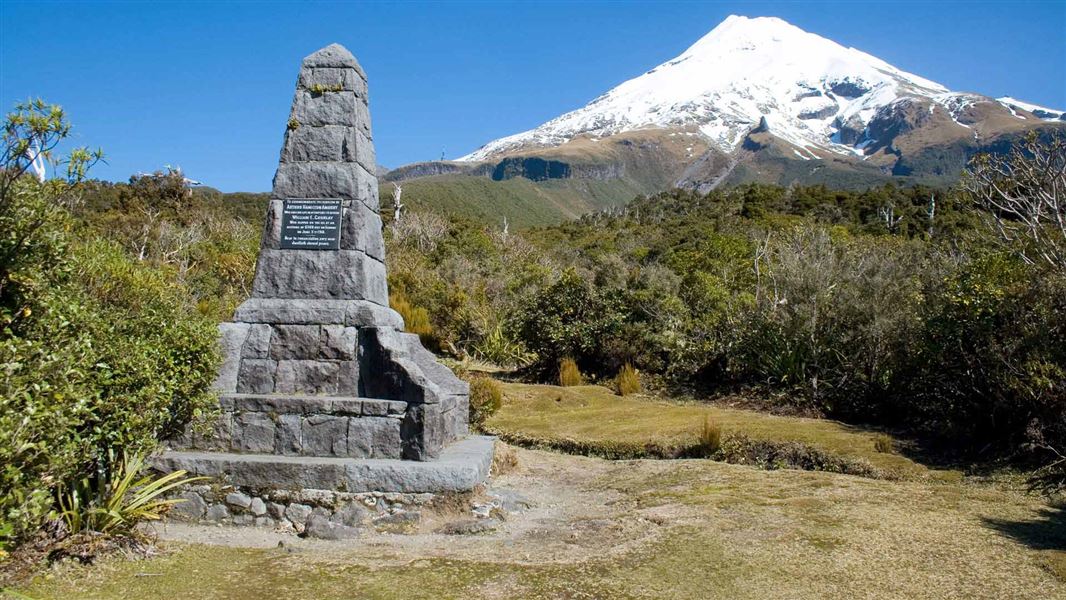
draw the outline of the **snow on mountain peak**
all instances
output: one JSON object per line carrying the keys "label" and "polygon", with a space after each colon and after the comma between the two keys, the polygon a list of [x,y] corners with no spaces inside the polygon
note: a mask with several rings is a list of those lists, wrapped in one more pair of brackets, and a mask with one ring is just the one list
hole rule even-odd
{"label": "snow on mountain peak", "polygon": [[647,127],[694,127],[721,150],[731,152],[764,117],[774,135],[804,149],[815,148],[840,153],[861,152],[862,139],[850,144],[840,143],[842,125],[861,131],[879,110],[904,97],[920,97],[942,105],[952,94],[945,86],[898,69],[880,59],[803,30],[775,17],[749,18],[733,14],[680,55],[616,87],[577,110],[565,114],[534,129],[494,141],[457,160],[483,160],[502,153],[528,147],[558,146],[583,133],[600,137]]}

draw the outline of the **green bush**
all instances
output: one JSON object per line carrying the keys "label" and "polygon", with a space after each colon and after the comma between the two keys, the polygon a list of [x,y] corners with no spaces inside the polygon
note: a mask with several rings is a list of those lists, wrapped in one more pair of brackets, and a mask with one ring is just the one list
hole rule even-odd
{"label": "green bush", "polygon": [[[12,162],[0,166],[0,221],[4,226],[0,263],[0,544],[8,544],[33,531],[55,509],[56,489],[107,469],[108,456],[152,452],[160,438],[168,435],[215,402],[209,391],[218,361],[215,324],[198,313],[184,286],[175,284],[174,273],[135,259],[111,242],[90,239],[68,214],[82,172],[75,164],[69,180],[39,182],[28,176],[7,177],[19,171],[21,155],[7,153]],[[51,130],[58,136],[65,131],[61,117],[41,106],[33,110],[50,115]],[[20,135],[10,122],[4,138]]]}
{"label": "green bush", "polygon": [[499,410],[502,405],[503,393],[500,384],[490,377],[482,375],[476,375],[470,381],[470,394],[469,398],[470,406],[470,424],[476,427],[483,425],[485,421]]}
{"label": "green bush", "polygon": [[975,449],[996,449],[1013,452],[1025,445],[1056,445],[1066,438],[1066,276],[1048,268],[1025,264],[1021,259],[994,253],[965,265],[942,282],[942,290],[925,309],[922,342],[908,371],[900,376],[898,410],[912,427]]}
{"label": "green bush", "polygon": [[616,296],[598,291],[572,270],[567,270],[557,281],[534,295],[515,317],[519,340],[538,357],[532,367],[546,377],[553,373],[564,358],[572,359],[580,370],[593,373],[605,372],[604,350],[610,340],[617,335],[625,318],[621,304]]}

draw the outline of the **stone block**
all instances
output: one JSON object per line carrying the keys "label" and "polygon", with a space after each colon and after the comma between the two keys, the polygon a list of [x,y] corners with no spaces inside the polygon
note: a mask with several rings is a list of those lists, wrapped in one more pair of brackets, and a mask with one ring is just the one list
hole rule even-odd
{"label": "stone block", "polygon": [[249,327],[248,335],[243,345],[241,352],[241,358],[262,359],[266,359],[270,358],[270,346],[273,329],[270,325],[262,324],[254,324]]}
{"label": "stone block", "polygon": [[277,362],[269,359],[241,359],[240,368],[237,382],[236,391],[240,393],[265,394],[273,392],[275,388],[275,376],[277,369]]}
{"label": "stone block", "polygon": [[314,415],[304,419],[302,425],[303,454],[315,456],[346,456],[348,443],[348,418],[323,415]]}
{"label": "stone block", "polygon": [[277,361],[290,360],[311,360],[329,357],[322,357],[320,351],[322,334],[320,325],[275,325],[273,337],[270,342],[270,358]]}
{"label": "stone block", "polygon": [[337,393],[341,395],[350,396],[358,395],[359,387],[359,373],[360,369],[357,361],[342,361],[338,363]]}
{"label": "stone block", "polygon": [[312,163],[294,162],[280,164],[274,179],[274,196],[278,198],[332,198],[357,200],[365,203],[369,201],[362,196],[368,192],[370,182],[376,184],[376,178],[371,181],[371,175],[355,162],[316,162]]}
{"label": "stone block", "polygon": [[284,518],[285,514],[286,506],[282,504],[275,502],[268,502],[267,505],[267,511],[271,518],[279,520]]}
{"label": "stone block", "polygon": [[[280,248],[280,244],[283,215],[283,200],[278,198],[272,198],[269,203],[261,241],[261,248],[270,248],[275,249]],[[256,269],[258,275],[259,266],[257,262]]]}
{"label": "stone block", "polygon": [[341,91],[353,92],[366,103],[367,97],[367,87],[365,79],[356,72],[350,68],[324,67],[318,67],[311,69],[302,69],[298,79],[298,87],[311,91],[316,85],[331,91],[336,91],[337,87]]}
{"label": "stone block", "polygon": [[221,393],[232,392],[237,389],[240,364],[241,349],[248,335],[249,326],[241,323],[221,323],[219,327],[219,339],[223,360],[213,386],[215,390]]}
{"label": "stone block", "polygon": [[365,302],[339,299],[289,299],[267,298],[250,298],[240,305],[235,312],[235,320],[246,323],[299,324],[325,324],[332,323],[343,324],[348,322],[348,313],[355,310],[349,304]]}
{"label": "stone block", "polygon": [[387,305],[387,292],[385,304],[375,303],[365,301],[349,303],[344,322],[348,325],[359,327],[378,327],[396,329],[403,329],[404,325],[402,317]]}
{"label": "stone block", "polygon": [[338,386],[340,363],[333,361],[299,360],[282,360],[278,364],[276,387],[277,393],[286,394],[337,394]]}
{"label": "stone block", "polygon": [[267,509],[265,502],[260,498],[256,497],[251,499],[248,509],[251,513],[253,515],[257,517],[262,517],[266,515]]}
{"label": "stone block", "polygon": [[[295,93],[290,116],[290,120],[294,119],[299,123],[299,127],[319,127],[329,125],[364,128],[369,129],[369,124],[360,120],[369,120],[367,105],[354,92],[344,91],[317,94],[305,89],[298,89]],[[291,197],[311,197],[309,196],[287,196]]]}
{"label": "stone block", "polygon": [[376,173],[376,156],[374,147],[371,140],[364,131],[358,128],[350,128],[346,130],[347,139],[342,157],[346,161],[355,161],[371,173]]}
{"label": "stone block", "polygon": [[441,451],[437,460],[424,462],[409,460],[392,461],[364,460],[349,458],[300,456],[296,457],[190,452],[168,452],[152,459],[152,466],[166,472],[182,469],[204,476],[221,477],[234,484],[247,488],[345,490],[350,493],[375,492],[434,493],[471,490],[486,479],[492,459],[494,441],[491,437],[472,436],[451,445]]}
{"label": "stone block", "polygon": [[399,419],[383,417],[362,417],[348,419],[348,445],[347,456],[359,458],[400,458],[401,454],[400,423]]}
{"label": "stone block", "polygon": [[320,358],[350,361],[356,358],[356,349],[358,341],[358,329],[354,327],[348,327],[341,325],[326,325],[321,327],[319,345],[321,349]]}
{"label": "stone block", "polygon": [[329,125],[318,127],[302,125],[296,129],[288,131],[285,137],[281,158],[282,162],[325,161],[340,162],[346,160],[344,156],[348,153],[347,147],[352,136],[350,132],[355,131],[354,128],[335,125]]}
{"label": "stone block", "polygon": [[384,306],[388,303],[386,278],[384,264],[363,252],[355,250],[345,250],[328,252],[308,250],[282,250],[262,249],[259,255],[259,265],[253,287],[253,294],[259,297],[285,299],[335,299],[368,300]]}
{"label": "stone block", "polygon": [[235,442],[239,441],[239,450],[243,452],[262,453],[270,453],[274,451],[275,445],[275,424],[268,414],[262,413],[244,413],[234,416]]}
{"label": "stone block", "polygon": [[281,454],[286,455],[303,455],[302,427],[303,417],[293,414],[281,414],[278,419],[275,450]]}
{"label": "stone block", "polygon": [[380,261],[384,260],[384,251],[382,231],[382,221],[379,215],[368,207],[362,202],[352,201],[349,207],[345,208],[340,241],[342,250],[361,250]]}
{"label": "stone block", "polygon": [[365,74],[355,57],[342,45],[334,43],[317,51],[303,59],[301,71],[328,67],[351,69],[362,79],[366,79]]}
{"label": "stone block", "polygon": [[439,403],[410,405],[401,423],[402,458],[410,460],[426,461],[438,458],[443,444],[443,430]]}

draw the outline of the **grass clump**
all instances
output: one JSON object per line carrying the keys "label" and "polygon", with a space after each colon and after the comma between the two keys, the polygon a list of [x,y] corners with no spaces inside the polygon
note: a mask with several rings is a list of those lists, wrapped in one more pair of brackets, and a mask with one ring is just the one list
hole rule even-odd
{"label": "grass clump", "polygon": [[636,369],[627,361],[619,372],[616,378],[616,391],[621,396],[637,393],[641,392],[641,383]]}
{"label": "grass clump", "polygon": [[709,416],[706,416],[700,430],[696,447],[696,453],[701,456],[707,457],[711,457],[717,454],[721,448],[722,436],[722,430],[720,425],[713,419]]}
{"label": "grass clump", "polygon": [[891,454],[895,452],[895,446],[894,441],[891,436],[885,434],[881,434],[875,437],[874,442],[875,450],[880,453]]}
{"label": "grass clump", "polygon": [[482,426],[487,418],[496,413],[502,405],[503,393],[499,383],[487,376],[479,375],[470,379],[470,394],[469,398],[470,424],[476,427]]}
{"label": "grass clump", "polygon": [[389,301],[390,306],[400,314],[404,321],[405,327],[405,331],[419,335],[425,341],[433,336],[433,329],[428,312],[425,308],[414,306],[403,294],[397,293],[390,296]]}
{"label": "grass clump", "polygon": [[584,378],[576,362],[571,358],[567,357],[560,360],[559,367],[559,379],[560,385],[564,387],[579,386],[584,384]]}

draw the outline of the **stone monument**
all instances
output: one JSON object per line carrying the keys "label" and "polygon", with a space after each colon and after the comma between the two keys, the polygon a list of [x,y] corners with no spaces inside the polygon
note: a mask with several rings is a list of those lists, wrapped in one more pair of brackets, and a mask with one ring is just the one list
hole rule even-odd
{"label": "stone monument", "polygon": [[364,72],[350,52],[335,43],[303,59],[267,214],[251,297],[237,308],[233,321],[219,326],[225,358],[216,383],[222,411],[210,434],[187,431],[156,463],[161,470],[185,469],[195,474],[220,477],[237,487],[256,488],[429,493],[470,489],[485,479],[491,458],[492,438],[468,436],[468,387],[421,345],[418,335],[403,332],[403,318],[389,307],[375,162]]}

